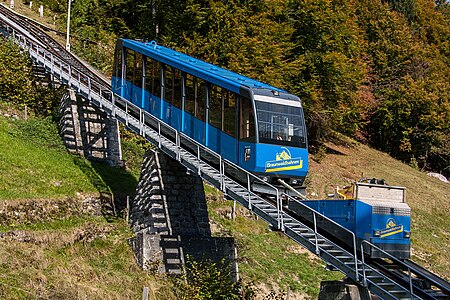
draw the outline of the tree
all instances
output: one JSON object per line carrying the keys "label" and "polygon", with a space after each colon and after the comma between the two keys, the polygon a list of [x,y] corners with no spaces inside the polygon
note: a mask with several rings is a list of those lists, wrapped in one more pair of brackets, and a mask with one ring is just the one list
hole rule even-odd
{"label": "tree", "polygon": [[[330,128],[352,134],[362,127],[362,115],[365,107],[361,104],[359,95],[362,82],[367,77],[366,63],[363,55],[366,47],[366,43],[354,18],[355,2],[348,2],[324,0],[317,1],[307,0],[289,0],[288,5],[288,13],[290,24],[294,30],[292,37],[293,47],[290,52],[289,57],[297,68],[290,78],[291,86],[304,100],[310,122],[308,127],[313,131],[319,133],[327,132]],[[319,135],[309,137],[315,140],[319,140],[323,137]]]}
{"label": "tree", "polygon": [[33,88],[32,82],[31,62],[29,58],[25,53],[21,52],[20,48],[10,40],[0,37],[0,100],[13,103],[22,107],[26,105],[30,106],[30,105],[34,100],[34,96],[32,92]]}

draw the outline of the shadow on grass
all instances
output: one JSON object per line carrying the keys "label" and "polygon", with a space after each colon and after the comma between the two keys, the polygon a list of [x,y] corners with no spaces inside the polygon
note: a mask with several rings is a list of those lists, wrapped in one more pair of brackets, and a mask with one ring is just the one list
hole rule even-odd
{"label": "shadow on grass", "polygon": [[122,211],[126,208],[126,200],[127,196],[133,197],[138,183],[136,177],[122,168],[112,167],[103,162],[89,161],[82,157],[74,155],[73,160],[74,162],[90,181],[100,194],[102,199],[102,210],[105,216],[120,216]]}

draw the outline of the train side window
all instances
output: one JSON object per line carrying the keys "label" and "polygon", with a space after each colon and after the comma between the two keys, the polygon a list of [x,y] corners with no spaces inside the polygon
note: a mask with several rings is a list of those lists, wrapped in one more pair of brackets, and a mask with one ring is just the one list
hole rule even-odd
{"label": "train side window", "polygon": [[134,78],[133,82],[137,87],[142,88],[142,75],[143,71],[142,62],[142,54],[140,53],[136,53],[135,57],[134,66]]}
{"label": "train side window", "polygon": [[166,101],[170,103],[179,108],[181,108],[182,76],[181,71],[175,68],[169,66],[165,66],[164,81],[164,96]]}
{"label": "train side window", "polygon": [[126,79],[129,83],[133,83],[134,75],[135,57],[135,52],[129,49],[127,49],[126,52]]}
{"label": "train side window", "polygon": [[181,108],[182,104],[182,79],[183,81],[182,72],[178,69],[173,68],[173,99],[174,99],[173,103],[176,107]]}
{"label": "train side window", "polygon": [[186,111],[202,121],[205,121],[205,114],[206,92],[206,85],[204,81],[193,76],[189,74],[186,74],[185,105],[185,109]]}
{"label": "train side window", "polygon": [[196,97],[195,108],[195,117],[201,120],[201,121],[205,121],[205,115],[206,95],[206,85],[204,81],[200,79],[197,79]]}
{"label": "train side window", "polygon": [[256,141],[255,130],[255,124],[252,104],[249,98],[241,96],[240,99],[240,117],[239,136],[240,140],[251,141]]}
{"label": "train side window", "polygon": [[151,93],[157,97],[161,98],[161,73],[162,67],[161,63],[157,61],[153,61],[152,66],[152,89]]}
{"label": "train side window", "polygon": [[190,74],[186,74],[185,87],[185,111],[189,113],[194,116],[195,114],[195,92],[196,78]]}
{"label": "train side window", "polygon": [[122,76],[122,49],[118,49],[117,52],[116,56],[115,69],[114,73],[113,73],[117,79],[120,79]]}
{"label": "train side window", "polygon": [[209,124],[221,130],[222,130],[222,88],[214,85],[212,85],[210,89],[209,108],[209,121],[208,119]]}
{"label": "train side window", "polygon": [[223,125],[222,130],[228,134],[233,137],[236,137],[236,94],[233,93],[227,90],[223,90]]}

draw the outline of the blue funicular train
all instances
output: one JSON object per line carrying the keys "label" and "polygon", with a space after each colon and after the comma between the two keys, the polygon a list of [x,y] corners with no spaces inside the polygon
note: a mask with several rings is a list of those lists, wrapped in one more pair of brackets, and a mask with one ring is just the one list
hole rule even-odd
{"label": "blue funicular train", "polygon": [[[276,184],[276,179],[281,178],[300,191],[308,169],[308,157],[305,121],[301,102],[299,98],[283,90],[202,61],[152,42],[148,43],[127,39],[119,39],[116,46],[115,65],[112,82],[113,92],[144,109],[179,131],[184,133],[242,168],[258,175],[265,181]],[[254,183],[253,190],[267,192],[272,190],[264,190],[264,186]]]}
{"label": "blue funicular train", "polygon": [[[129,39],[119,39],[116,48],[112,85],[113,92],[128,101],[141,108],[235,164],[257,175],[265,181],[277,186],[289,195],[290,191],[277,183],[279,178],[298,191],[303,192],[303,183],[308,171],[308,156],[305,120],[301,102],[299,98],[283,90],[202,61],[152,42],[148,43]],[[353,195],[337,200],[316,200],[302,201],[303,205],[297,201],[289,202],[290,211],[301,216],[309,215],[304,210],[306,205],[325,215],[355,233],[360,246],[363,239],[369,241],[401,259],[410,258],[410,208],[404,203],[404,189],[377,184],[359,184],[352,191]],[[350,245],[349,237],[324,223],[323,229]],[[273,192],[254,182],[252,190],[264,193]],[[385,254],[372,248],[368,254],[373,257],[381,257]]]}

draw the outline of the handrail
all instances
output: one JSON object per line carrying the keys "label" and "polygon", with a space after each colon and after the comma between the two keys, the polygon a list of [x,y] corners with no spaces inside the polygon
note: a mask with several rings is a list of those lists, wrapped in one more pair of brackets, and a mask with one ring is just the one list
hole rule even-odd
{"label": "handrail", "polygon": [[[359,281],[358,262],[357,252],[356,237],[355,233],[351,231],[335,221],[331,219],[319,212],[311,208],[305,204],[300,201],[299,201],[285,193],[283,193],[284,196],[293,201],[295,201],[309,211],[313,213],[314,223],[314,230],[316,235],[315,240],[316,238],[316,249],[318,249],[317,236],[317,226],[316,215],[320,216],[321,217],[331,223],[351,234],[352,238],[353,244],[355,267],[355,273],[356,281]],[[364,255],[362,251],[360,256],[364,257]],[[364,261],[363,264],[364,266]]]}
{"label": "handrail", "polygon": [[[237,169],[246,173],[247,177],[248,184],[250,184],[250,177],[254,178],[258,181],[275,190],[276,195],[277,211],[277,215],[278,229],[284,231],[283,220],[283,210],[279,189],[269,183],[262,180],[262,179],[239,166],[232,162],[226,159],[223,161],[227,163]],[[253,195],[257,195],[250,190],[248,191],[251,191]]]}
{"label": "handrail", "polygon": [[[29,50],[27,51],[36,53],[36,57],[40,56],[42,57],[42,61],[45,65],[45,62],[49,62],[53,65],[58,62],[60,66],[67,65],[68,69],[67,73],[69,76],[69,81],[77,81],[72,79],[72,74],[77,76],[82,75],[89,78],[91,77],[89,76],[77,67],[71,66],[65,62],[61,59],[56,57],[48,50],[43,46],[41,46],[37,43],[32,41],[26,38],[26,33],[21,33],[21,38],[22,36],[23,42],[19,37],[15,40],[19,45],[23,45],[23,49],[24,48]],[[101,91],[102,85],[104,88],[104,82],[97,80],[93,79],[95,80],[89,79],[97,84]],[[85,85],[80,79],[77,83]],[[53,59],[47,59],[46,55],[48,55]],[[109,92],[113,92],[110,89],[109,87]]]}
{"label": "handrail", "polygon": [[[391,254],[383,250],[377,246],[365,240],[363,240],[361,244],[361,252],[363,253],[364,248],[363,248],[366,243],[369,247],[373,247],[387,256],[391,259],[402,265],[407,268],[409,276],[409,291],[411,297],[415,297],[419,298],[418,296],[413,293],[413,286],[411,272],[412,269],[407,265],[397,258]],[[363,281],[365,286],[367,286],[367,284],[366,271],[364,266],[365,264],[364,259],[364,255],[362,255],[363,271]],[[405,290],[406,291],[408,291],[408,289],[407,289],[402,286],[401,288]]]}

